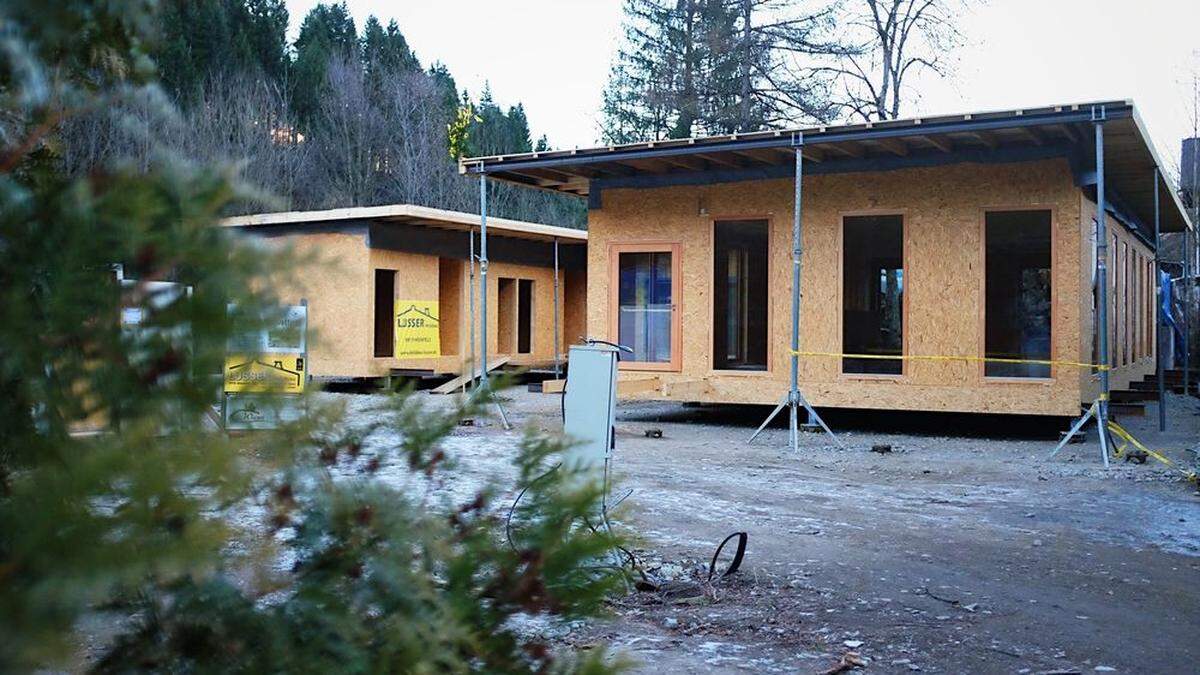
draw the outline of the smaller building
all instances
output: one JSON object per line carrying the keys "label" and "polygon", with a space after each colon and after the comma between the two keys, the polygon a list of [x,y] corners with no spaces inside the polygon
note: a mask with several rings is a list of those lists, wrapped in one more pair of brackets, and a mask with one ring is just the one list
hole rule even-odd
{"label": "smaller building", "polygon": [[[291,244],[299,255],[317,261],[295,276],[297,281],[277,289],[284,303],[308,302],[310,331],[309,370],[315,379],[328,381],[383,377],[395,374],[461,374],[472,361],[472,337],[478,353],[480,336],[479,270],[470,257],[473,249],[478,256],[480,216],[407,204],[319,211],[270,213],[224,219],[221,224],[275,244]],[[566,346],[584,335],[586,328],[586,231],[497,218],[488,218],[488,363],[535,368],[552,367],[557,350],[565,360]]]}

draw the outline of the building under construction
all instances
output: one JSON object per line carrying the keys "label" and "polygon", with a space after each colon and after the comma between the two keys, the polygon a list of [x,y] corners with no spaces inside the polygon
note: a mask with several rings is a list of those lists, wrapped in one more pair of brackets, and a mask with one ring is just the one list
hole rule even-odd
{"label": "building under construction", "polygon": [[291,245],[298,256],[310,261],[295,275],[296,281],[276,288],[285,304],[307,300],[312,341],[309,350],[309,372],[318,380],[344,380],[402,375],[458,375],[477,360],[486,333],[491,368],[505,365],[550,369],[561,356],[568,341],[576,341],[586,331],[585,267],[586,231],[496,218],[489,219],[490,269],[487,285],[488,331],[481,331],[482,312],[481,277],[476,263],[480,229],[479,215],[408,205],[385,206],[301,212],[266,213],[225,219],[221,224],[270,243]]}
{"label": "building under construction", "polygon": [[465,159],[461,169],[471,175],[584,196],[588,199],[587,332],[633,348],[621,365],[622,392],[643,398],[724,403],[775,403],[797,390],[815,407],[977,412],[1070,416],[1100,396],[1156,371],[1156,254],[1158,233],[1188,231],[1190,221],[1131,101],[1110,102],[640,143],[621,146]]}

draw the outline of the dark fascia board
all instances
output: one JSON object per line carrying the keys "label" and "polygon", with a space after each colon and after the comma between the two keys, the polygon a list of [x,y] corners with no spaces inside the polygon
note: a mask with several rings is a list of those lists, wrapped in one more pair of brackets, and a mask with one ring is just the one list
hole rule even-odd
{"label": "dark fascia board", "polygon": [[[1097,120],[1098,107],[1033,114],[1013,114],[1001,117],[989,117],[942,122],[910,123],[903,125],[843,130],[836,129],[781,132],[779,136],[706,142],[699,138],[694,144],[663,147],[596,149],[560,157],[463,160],[466,173],[501,173],[528,169],[579,166],[615,161],[645,159],[727,151],[810,146],[850,141],[861,141],[918,136],[989,131],[1061,124],[1089,123]],[[1111,104],[1103,106],[1103,120],[1111,120],[1133,117],[1133,107],[1127,104]]]}
{"label": "dark fascia board", "polygon": [[[280,224],[241,226],[230,229],[240,236],[271,238],[333,233],[350,234],[362,237],[365,246],[463,260],[469,259],[470,242],[466,230],[432,228],[411,223],[351,219],[349,220],[303,222]],[[534,240],[489,233],[489,256],[492,261],[543,267],[553,267],[553,242]],[[586,264],[586,242],[560,240],[560,268],[565,269],[583,269]]]}
{"label": "dark fascia board", "polygon": [[[400,251],[468,261],[471,244],[468,231],[430,228],[412,224],[383,221],[372,223],[367,243],[371,248]],[[488,233],[489,261],[548,268],[554,265],[554,242],[532,240]],[[568,242],[559,240],[559,260],[561,269],[584,269],[586,265],[586,242]],[[477,253],[479,244],[477,239],[476,244]]]}
{"label": "dark fascia board", "polygon": [[[905,156],[892,155],[864,158],[833,159],[806,164],[805,176],[886,171],[941,166],[962,163],[1015,163],[1064,157],[1070,164],[1077,186],[1089,167],[1087,158],[1081,155],[1077,146],[1070,144],[1052,144],[1040,146],[1012,146],[993,149],[979,148],[966,148],[947,153],[936,151],[915,153]],[[649,174],[593,180],[589,196],[589,209],[602,208],[602,197],[604,189],[635,188],[651,188],[779,179],[791,179],[796,173],[791,163],[740,169],[714,170],[660,174]]]}
{"label": "dark fascia board", "polygon": [[298,222],[277,224],[243,225],[226,229],[239,235],[247,235],[268,238],[295,235],[304,235],[334,233],[359,235],[365,237],[368,233],[371,221],[358,219],[348,219],[350,220]]}

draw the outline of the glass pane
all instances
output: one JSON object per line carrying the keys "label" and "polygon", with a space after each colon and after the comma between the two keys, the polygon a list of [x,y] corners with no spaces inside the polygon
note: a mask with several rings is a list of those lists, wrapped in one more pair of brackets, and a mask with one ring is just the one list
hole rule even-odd
{"label": "glass pane", "polygon": [[[845,353],[878,356],[901,355],[903,346],[903,301],[904,283],[903,260],[903,224],[901,216],[847,216],[844,221],[843,246],[843,349]],[[887,359],[843,358],[843,372],[861,374],[902,374],[902,361]]]}
{"label": "glass pane", "polygon": [[714,327],[713,364],[714,369],[765,370],[767,349],[767,265],[768,225],[766,221],[723,221],[715,224],[714,287],[713,316]]}
{"label": "glass pane", "polygon": [[[988,212],[985,226],[986,252],[985,355],[990,358],[1050,360],[1051,314],[1051,224],[1049,211]],[[986,363],[985,375],[1005,377],[1050,377],[1049,365],[1030,364]]]}
{"label": "glass pane", "polygon": [[672,286],[672,255],[667,252],[619,253],[618,322],[618,342],[633,349],[632,362],[671,362]]}

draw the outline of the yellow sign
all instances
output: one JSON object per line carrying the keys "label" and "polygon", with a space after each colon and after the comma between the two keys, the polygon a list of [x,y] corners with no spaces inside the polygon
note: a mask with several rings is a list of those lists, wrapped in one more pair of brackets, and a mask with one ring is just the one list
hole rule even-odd
{"label": "yellow sign", "polygon": [[253,355],[228,355],[225,362],[224,373],[224,392],[229,393],[279,393],[294,394],[303,392],[306,378],[305,359],[303,355],[281,353],[269,354]]}
{"label": "yellow sign", "polygon": [[438,305],[437,301],[396,300],[395,305],[395,332],[394,341],[396,358],[424,358],[440,356]]}

